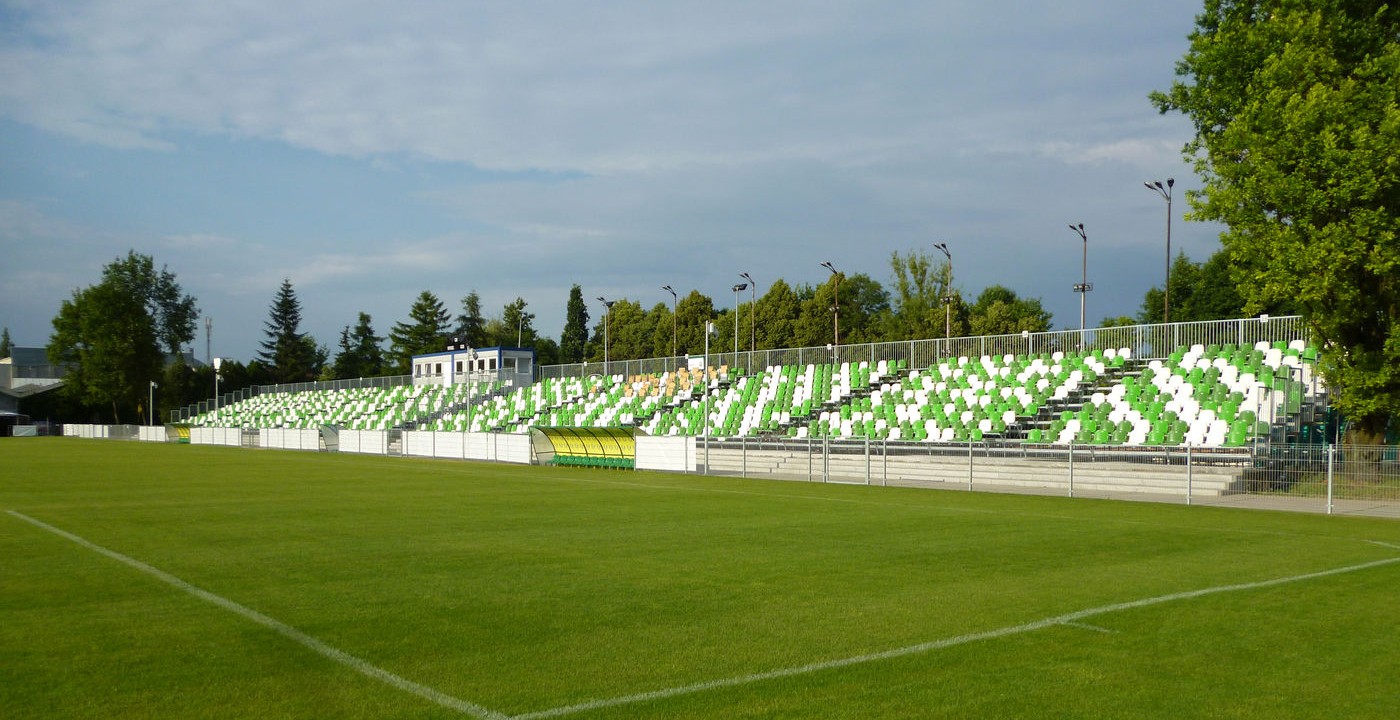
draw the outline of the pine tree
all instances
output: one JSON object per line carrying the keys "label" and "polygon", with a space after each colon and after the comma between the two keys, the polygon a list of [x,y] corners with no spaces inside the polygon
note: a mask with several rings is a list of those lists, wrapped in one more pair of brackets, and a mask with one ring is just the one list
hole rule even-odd
{"label": "pine tree", "polygon": [[424,290],[410,307],[409,322],[395,324],[390,331],[391,355],[400,373],[408,373],[411,369],[412,356],[445,350],[446,340],[451,329],[451,316],[442,303],[433,293]]}
{"label": "pine tree", "polygon": [[349,325],[342,330],[339,350],[334,362],[334,373],[337,378],[350,378],[373,377],[384,374],[385,361],[381,343],[383,338],[375,335],[371,323],[371,316],[361,311],[353,331]]}
{"label": "pine tree", "polygon": [[4,327],[2,332],[0,332],[0,358],[10,357],[12,352],[12,346],[11,339],[8,327]]}
{"label": "pine tree", "polygon": [[566,308],[566,320],[559,345],[560,361],[566,363],[577,363],[583,361],[588,334],[588,324],[589,316],[580,285],[574,284],[571,288]]}
{"label": "pine tree", "polygon": [[457,317],[458,323],[453,333],[470,347],[481,347],[487,345],[486,324],[482,314],[480,296],[474,289],[461,300],[463,313]]}
{"label": "pine tree", "polygon": [[268,339],[260,344],[262,349],[257,357],[268,370],[275,383],[290,383],[311,381],[317,378],[326,359],[326,353],[317,346],[313,338],[298,331],[301,319],[300,304],[290,280],[285,278],[269,311],[269,318],[265,323],[265,330]]}

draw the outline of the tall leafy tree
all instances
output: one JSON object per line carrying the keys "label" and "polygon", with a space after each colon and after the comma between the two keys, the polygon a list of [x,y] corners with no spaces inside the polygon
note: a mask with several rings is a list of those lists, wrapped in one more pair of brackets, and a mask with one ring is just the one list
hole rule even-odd
{"label": "tall leafy tree", "polygon": [[53,322],[54,332],[46,350],[53,363],[72,363],[61,391],[69,400],[91,407],[110,408],[112,423],[121,423],[123,418],[136,419],[139,406],[143,405],[151,382],[161,378],[162,360],[156,324],[147,311],[145,303],[127,287],[105,278],[98,284],[76,292],[63,303]]}
{"label": "tall leafy tree", "polygon": [[588,337],[588,326],[589,314],[583,298],[581,287],[575,283],[571,288],[567,302],[565,323],[559,343],[559,349],[562,361],[566,363],[577,363],[583,360]]}
{"label": "tall leafy tree", "polygon": [[1205,186],[1190,198],[1195,217],[1225,223],[1222,243],[1235,262],[1235,276],[1250,312],[1276,300],[1295,298],[1321,349],[1321,369],[1338,407],[1350,417],[1360,442],[1379,442],[1389,419],[1400,411],[1400,161],[1400,4],[1373,0],[1206,0],[1171,90],[1151,96],[1161,112],[1178,111],[1191,118],[1196,135],[1184,148]]}
{"label": "tall leafy tree", "polygon": [[267,339],[261,343],[258,359],[267,369],[271,380],[277,383],[292,383],[317,380],[328,354],[317,345],[311,335],[300,332],[301,312],[300,303],[290,279],[284,279],[269,310],[269,316],[264,325]]}
{"label": "tall leafy tree", "polygon": [[460,338],[471,347],[484,347],[490,343],[486,329],[486,321],[483,315],[480,296],[475,289],[461,299],[462,312],[457,318],[457,324],[452,334]]}
{"label": "tall leafy tree", "polygon": [[[935,261],[928,253],[914,252],[902,256],[897,250],[891,257],[894,285],[891,295],[892,305],[891,319],[885,340],[904,340],[943,337],[950,328],[954,308],[945,308],[941,298],[952,294],[952,264],[946,259]],[[954,335],[962,335],[962,328],[954,327]]]}
{"label": "tall leafy tree", "polygon": [[8,327],[4,327],[2,332],[0,332],[0,358],[10,357],[12,352],[12,343]]}
{"label": "tall leafy tree", "polygon": [[432,292],[426,290],[421,292],[410,308],[408,322],[395,323],[389,334],[392,359],[400,373],[410,372],[413,355],[444,351],[451,326],[451,316],[442,303]]}
{"label": "tall leafy tree", "polygon": [[103,281],[120,288],[143,304],[147,314],[152,320],[159,343],[165,352],[182,358],[181,348],[195,338],[199,312],[194,298],[183,292],[173,273],[164,266],[157,272],[152,256],[137,253],[132,249],[127,256],[107,265],[103,271]]}
{"label": "tall leafy tree", "polygon": [[1021,298],[1014,292],[1000,285],[995,285],[984,289],[970,309],[970,321],[973,335],[1000,335],[1024,332],[1043,332],[1050,328],[1051,314],[1042,307],[1040,300]]}
{"label": "tall leafy tree", "polygon": [[385,368],[385,360],[381,343],[383,339],[374,333],[371,315],[360,311],[354,328],[347,326],[342,330],[339,351],[334,360],[333,367],[334,375],[338,378],[351,378],[372,377],[383,375]]}
{"label": "tall leafy tree", "polygon": [[770,284],[768,291],[758,299],[756,308],[757,344],[760,349],[775,349],[794,346],[794,326],[801,312],[801,299],[787,282],[779,278]]}
{"label": "tall leafy tree", "polygon": [[[705,324],[715,319],[714,300],[695,289],[678,301],[676,312],[678,343],[678,353],[684,355],[701,355],[705,348]],[[718,349],[711,338],[712,350]]]}

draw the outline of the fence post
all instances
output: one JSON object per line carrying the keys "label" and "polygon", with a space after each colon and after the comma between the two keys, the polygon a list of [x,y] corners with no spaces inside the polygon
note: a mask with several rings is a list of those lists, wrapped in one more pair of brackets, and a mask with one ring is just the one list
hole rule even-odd
{"label": "fence post", "polygon": [[742,435],[740,436],[741,444],[741,477],[747,478],[747,457],[748,453],[747,448],[747,437]]}
{"label": "fence post", "polygon": [[829,468],[830,460],[830,436],[823,436],[823,482],[830,482],[830,472]]}
{"label": "fence post", "polygon": [[871,484],[871,467],[870,444],[870,439],[868,435],[866,435],[864,444],[865,462],[865,483],[867,486]]}
{"label": "fence post", "polygon": [[1069,462],[1068,485],[1068,496],[1072,498],[1074,495],[1074,444],[1072,439],[1069,444]]}
{"label": "fence post", "polygon": [[973,442],[969,436],[968,445],[968,490],[973,491],[974,472],[973,453]]}
{"label": "fence post", "polygon": [[1187,493],[1186,504],[1191,506],[1193,491],[1193,464],[1192,447],[1189,442],[1186,447],[1187,483]]}
{"label": "fence post", "polygon": [[1333,514],[1334,472],[1334,462],[1335,446],[1329,443],[1327,446],[1327,514]]}
{"label": "fence post", "polygon": [[882,486],[888,486],[888,440],[884,440],[881,445],[882,451]]}
{"label": "fence post", "polygon": [[808,475],[807,480],[811,483],[813,476],[813,438],[811,434],[807,436],[808,441],[807,445],[808,465]]}

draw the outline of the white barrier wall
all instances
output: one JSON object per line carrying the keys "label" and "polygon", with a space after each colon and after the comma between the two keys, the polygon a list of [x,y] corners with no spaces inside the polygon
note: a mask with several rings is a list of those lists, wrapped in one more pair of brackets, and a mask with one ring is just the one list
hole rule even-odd
{"label": "white barrier wall", "polygon": [[464,459],[506,462],[521,464],[531,464],[533,460],[533,452],[529,435],[489,433],[469,433],[464,435],[464,446],[463,453]]}
{"label": "white barrier wall", "polygon": [[339,451],[344,452],[383,455],[388,452],[388,431],[376,430],[341,430],[339,434]]}
{"label": "white barrier wall", "polygon": [[167,434],[166,429],[162,426],[142,426],[139,431],[139,440],[149,442],[167,442]]}
{"label": "white barrier wall", "polygon": [[263,429],[260,433],[259,442],[261,447],[273,449],[320,450],[320,437],[319,430],[313,429]]}
{"label": "white barrier wall", "polygon": [[212,445],[240,447],[242,443],[242,428],[204,427],[195,427],[190,429],[190,444],[199,445]]}
{"label": "white barrier wall", "polygon": [[405,431],[403,435],[403,453],[408,456],[491,461],[530,464],[534,459],[528,435],[485,433],[468,433],[421,431]]}
{"label": "white barrier wall", "polygon": [[696,472],[698,468],[696,452],[696,437],[663,437],[637,436],[636,441],[636,469],[641,470],[655,470],[677,472]]}

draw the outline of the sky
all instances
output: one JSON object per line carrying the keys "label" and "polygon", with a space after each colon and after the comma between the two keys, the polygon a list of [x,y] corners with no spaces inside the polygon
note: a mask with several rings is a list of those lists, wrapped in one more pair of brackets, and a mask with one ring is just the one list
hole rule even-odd
{"label": "sky", "polygon": [[[969,300],[994,283],[1042,301],[1057,328],[1078,327],[1082,242],[1066,225],[1084,223],[1088,238],[1087,323],[1139,312],[1145,290],[1163,282],[1167,204],[1142,182],[1176,178],[1171,249],[1201,262],[1218,248],[1219,226],[1187,221],[1186,191],[1200,187],[1180,149],[1192,134],[1186,117],[1158,114],[1146,96],[1170,86],[1200,6],[1191,2],[917,0],[913,2],[761,2],[368,1],[0,0],[0,323],[22,347],[46,345],[62,301],[100,279],[101,268],[133,249],[168,267],[213,323],[212,355],[251,361],[282,278],[290,278],[303,307],[303,328],[334,353],[340,330],[366,311],[382,336],[426,289],[457,313],[464,295],[477,291],[488,318],[523,296],[539,333],[559,338],[570,286],[581,284],[593,319],[604,311],[594,297],[670,304],[662,285],[709,294],[721,310],[732,305],[739,272],[751,274],[761,296],[778,277],[793,285],[827,282],[823,261],[891,286],[890,258],[948,243],[957,287]],[[206,356],[202,321],[195,355]]]}

